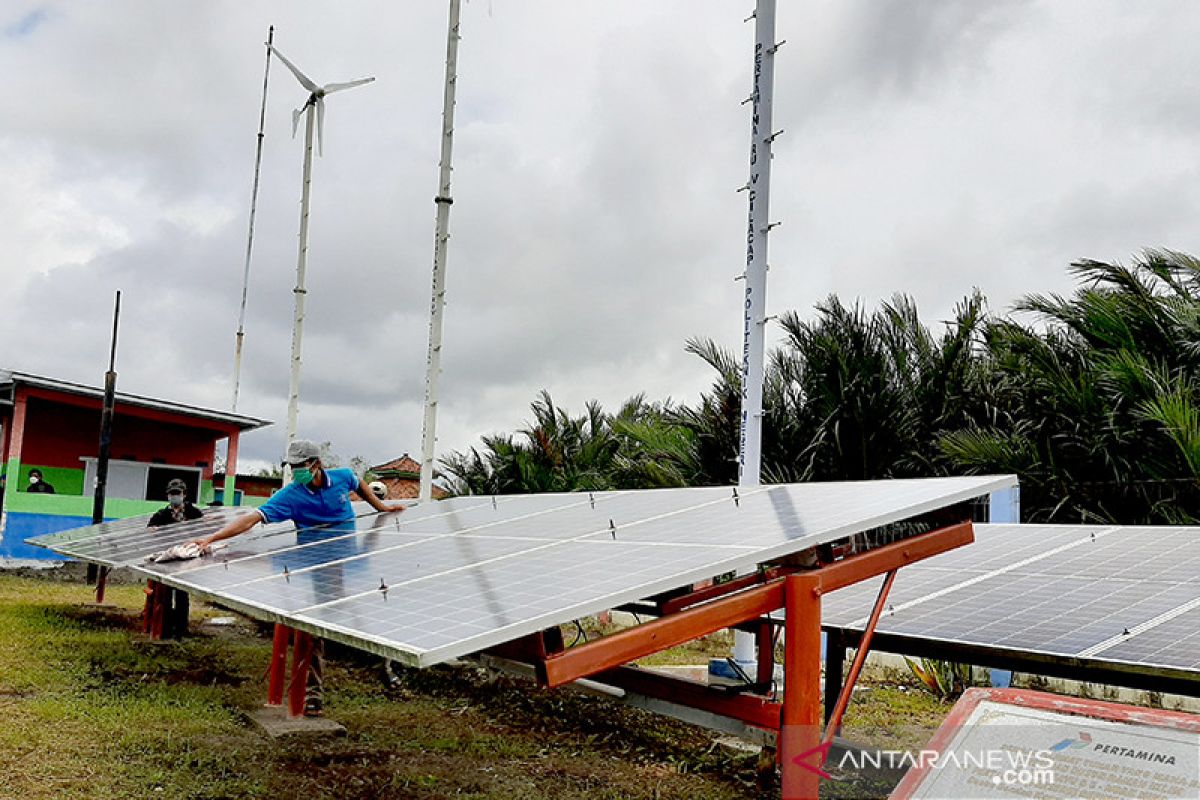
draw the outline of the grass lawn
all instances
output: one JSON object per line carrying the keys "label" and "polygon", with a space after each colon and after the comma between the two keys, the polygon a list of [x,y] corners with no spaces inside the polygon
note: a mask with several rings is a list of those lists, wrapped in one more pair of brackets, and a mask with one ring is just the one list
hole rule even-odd
{"label": "grass lawn", "polygon": [[[199,619],[225,613],[195,603],[192,636],[180,643],[155,643],[136,631],[143,597],[140,585],[109,585],[106,608],[89,607],[90,589],[55,572],[40,577],[0,572],[0,797],[7,798],[522,798],[647,798],[742,799],[762,796],[754,783],[755,758],[730,756],[707,732],[605,700],[562,691],[545,691],[474,668],[403,670],[401,689],[384,691],[375,658],[331,645],[329,649],[327,714],[347,727],[345,738],[270,742],[244,716],[263,703],[270,639],[249,620],[223,628],[199,624]],[[848,714],[846,733],[879,745],[889,741],[900,725],[933,728],[950,707],[921,693],[880,684],[861,693]],[[698,650],[664,657],[703,663],[707,657]]]}

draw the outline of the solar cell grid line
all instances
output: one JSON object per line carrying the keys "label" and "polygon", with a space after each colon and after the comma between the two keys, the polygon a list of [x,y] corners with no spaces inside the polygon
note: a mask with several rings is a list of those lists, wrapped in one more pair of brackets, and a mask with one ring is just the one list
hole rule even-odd
{"label": "solar cell grid line", "polygon": [[[889,595],[889,607],[894,610],[897,606],[958,584],[969,578],[980,576],[1033,555],[1044,553],[1058,544],[1084,539],[1095,527],[1072,525],[1062,526],[1006,525],[975,524],[976,541],[969,546],[948,551],[901,570]],[[823,597],[822,612],[824,624],[851,626],[873,605],[881,579],[845,587]]]}
{"label": "solar cell grid line", "polygon": [[[444,538],[452,536],[461,536],[485,530],[498,524],[527,524],[534,518],[549,514],[561,514],[571,510],[577,510],[586,504],[590,509],[590,501],[577,494],[570,496],[577,501],[567,505],[560,504],[537,511],[533,511],[500,521],[493,520],[439,534],[430,534],[429,538]],[[339,564],[370,556],[412,546],[413,540],[391,544],[385,547],[338,558],[331,563]],[[304,546],[311,547],[339,540],[351,539],[361,535],[362,530],[312,542]],[[311,570],[319,569],[324,563],[314,562],[300,568],[288,571],[290,576]],[[401,533],[407,533],[410,537],[423,535],[414,530],[403,530],[403,517],[397,517],[396,524]],[[293,548],[287,548],[281,551],[277,550],[270,553],[272,559],[280,559]],[[271,574],[259,575],[252,580],[266,580],[279,575],[277,570]],[[516,537],[503,537],[524,541],[541,541],[536,538]],[[589,521],[593,524],[598,524],[602,518],[593,514]],[[554,516],[555,526],[562,527],[564,521],[558,516]],[[382,522],[388,515],[378,515],[377,519]],[[196,566],[192,569],[200,569],[202,565],[196,561]],[[185,568],[174,574],[191,571]],[[522,548],[508,548],[514,552]],[[718,498],[707,502],[720,502]],[[337,526],[325,526],[328,530]],[[423,530],[425,526],[415,526]]]}
{"label": "solar cell grid line", "polygon": [[1085,544],[1074,551],[1052,558],[1048,558],[1032,567],[1031,571],[1051,577],[1068,574],[1082,577],[1144,579],[1190,583],[1200,583],[1200,528],[1130,528],[1126,527]]}
{"label": "solar cell grid line", "polygon": [[[628,523],[618,529],[620,538],[624,541],[644,541],[639,537],[648,528],[661,535],[663,526],[656,524],[667,522],[676,530],[683,516],[707,515],[717,511],[731,515],[730,523],[738,523],[739,542],[745,541],[747,513],[755,502],[773,511],[778,511],[779,507],[776,503],[763,503],[764,498],[783,493],[792,487],[776,485],[763,487],[743,493],[735,503],[729,489],[703,490],[686,490],[692,493],[703,492],[703,496],[712,498],[699,503]],[[614,530],[603,528],[598,531],[588,531],[558,542],[584,541],[588,540],[601,541],[618,535]],[[554,546],[554,542],[520,551],[521,557]],[[686,530],[692,531],[699,530],[698,526],[686,526]],[[846,489],[852,488],[845,484],[839,484],[837,488]],[[439,576],[429,576],[413,580],[427,580]],[[709,544],[703,536],[700,542],[692,543]],[[722,527],[722,536],[726,535],[728,528]],[[739,562],[740,567],[754,565]],[[352,596],[335,602],[351,600]],[[738,545],[744,549],[750,549],[744,545]],[[466,568],[471,565],[464,565],[458,569]],[[829,487],[821,484],[822,490]],[[514,556],[500,556],[501,559]]]}
{"label": "solar cell grid line", "polygon": [[1114,635],[1108,639],[1093,646],[1082,652],[1082,656],[1092,656],[1130,641],[1132,637],[1136,637],[1168,623],[1177,618],[1200,607],[1200,597],[1197,597],[1142,623],[1125,628],[1122,632]]}
{"label": "solar cell grid line", "polygon": [[[146,555],[164,549],[182,541],[217,530],[231,518],[227,513],[207,514],[199,519],[153,528],[147,527],[149,516],[140,517],[124,532],[127,536],[136,536],[135,545],[128,545],[129,538],[118,538],[103,534],[66,545],[51,545],[52,550],[77,558],[119,566],[142,560]],[[26,540],[33,544],[41,544],[39,539]]]}
{"label": "solar cell grid line", "polygon": [[[103,550],[109,553],[119,553],[125,555],[125,560],[137,560],[148,554],[170,546],[192,540],[204,534],[214,532],[230,519],[255,510],[249,507],[223,507],[207,510],[203,518],[153,528],[147,527],[148,517],[139,517],[118,536],[102,533],[90,539],[88,543],[77,548],[77,552],[85,558],[88,553]],[[376,511],[366,503],[355,504],[357,515],[362,516],[367,508],[373,515]],[[291,526],[291,522],[273,524]],[[35,544],[41,544],[41,540],[30,540]],[[272,527],[270,531],[277,532],[280,528]],[[253,533],[261,536],[261,530],[257,530]],[[214,520],[219,520],[219,524],[214,524]]]}
{"label": "solar cell grid line", "polygon": [[[608,598],[613,603],[625,602],[655,591],[686,583],[704,576],[702,574],[690,575],[678,575],[663,581],[661,585],[650,586],[642,585],[636,590],[620,597]],[[761,551],[755,554],[747,554],[746,559],[731,558],[717,565],[708,562],[710,567],[719,566],[718,572],[724,570],[738,566],[745,566],[756,559],[751,556],[761,556],[765,554]],[[815,544],[821,537],[814,538],[795,540],[790,541],[791,548],[784,548],[779,552],[793,551],[798,548],[802,550],[805,545]],[[769,487],[769,490],[778,491],[786,491],[790,489],[806,489],[811,491],[812,485],[807,486],[793,487],[776,486]],[[353,602],[362,598],[349,597],[330,604],[328,606],[335,606],[349,602]],[[583,612],[583,609],[573,609],[580,613],[593,613],[609,606],[600,606]],[[833,538],[841,538],[845,532],[840,530],[831,534]],[[426,583],[433,579],[432,577],[426,577],[412,583]],[[949,504],[953,502],[957,502],[959,498],[951,499],[942,498],[945,504]],[[307,609],[302,613],[307,614],[311,614],[315,609]],[[361,597],[371,597],[375,594],[373,593],[366,593]],[[593,539],[593,542],[604,542],[602,537],[598,539]],[[903,514],[897,513],[895,518],[903,518]],[[522,563],[528,557],[524,554],[522,554]],[[625,536],[624,541],[628,542],[631,537]],[[473,650],[468,649],[461,652],[463,653],[470,652]],[[766,495],[761,493],[757,497],[762,498]],[[974,496],[979,493],[977,491],[973,494],[967,496]],[[580,542],[590,537],[582,537]],[[729,507],[727,506],[713,506],[716,507]],[[537,548],[541,550],[544,548]]]}
{"label": "solar cell grid line", "polygon": [[117,538],[124,534],[144,528],[151,515],[147,514],[131,518],[126,518],[105,522],[98,525],[75,528],[60,532],[48,534],[31,539],[30,543],[52,548],[62,546],[69,546],[84,542],[88,542],[100,537],[110,537]]}
{"label": "solar cell grid line", "polygon": [[1125,637],[1125,641],[1110,645],[1102,651],[1092,654],[1091,658],[1127,664],[1200,671],[1200,609],[1190,603],[1189,608],[1184,612],[1138,634]]}
{"label": "solar cell grid line", "polygon": [[[985,574],[978,570],[961,569],[927,566],[924,561],[908,566],[899,571],[888,597],[888,608],[893,609],[900,603],[927,595],[944,587],[960,583],[966,577]],[[872,607],[882,584],[883,577],[851,585],[822,596],[822,613],[823,623],[829,625],[849,625]]]}
{"label": "solar cell grid line", "polygon": [[[527,558],[529,554],[544,551],[565,544],[590,538],[600,531],[606,536],[612,535],[606,526],[597,531],[596,529],[588,530],[571,538],[529,543],[524,547],[505,555],[498,555],[481,561],[459,564],[445,571],[412,579],[413,580],[428,580],[442,578],[449,574],[517,556]],[[670,511],[626,524],[625,530],[668,518],[677,518],[682,515],[699,512],[729,502],[724,496],[708,500],[692,507]],[[332,600],[322,605],[349,601],[360,595],[373,595],[378,589],[373,586],[369,590]],[[389,585],[394,589],[403,588],[404,582]],[[750,551],[750,547],[741,547],[741,551]],[[761,489],[754,492],[759,494],[766,489]],[[312,607],[304,610],[311,611]]]}
{"label": "solar cell grid line", "polygon": [[[206,509],[204,518],[153,528],[147,527],[149,515],[123,520],[118,527],[109,522],[104,525],[87,527],[68,532],[76,534],[76,541],[69,544],[63,544],[58,533],[30,539],[28,543],[47,547],[63,554],[88,560],[99,560],[111,566],[122,566],[141,562],[148,555],[215,531],[231,519],[254,509],[248,506]],[[294,530],[294,525],[290,522],[266,524],[241,538],[243,542],[263,539]],[[368,503],[353,503],[356,514],[359,518],[377,513]],[[439,513],[453,513],[452,508]]]}
{"label": "solar cell grid line", "polygon": [[[1116,532],[1118,528],[1110,526],[1070,541],[1066,543],[981,575],[976,575],[921,597],[896,605],[893,613],[904,611],[909,608],[933,601],[950,594],[958,592],[995,577],[1011,573],[1022,574],[1026,568],[1043,560],[1084,545]],[[849,623],[849,627],[860,627],[866,624],[868,617],[861,617]]]}
{"label": "solar cell grid line", "polygon": [[[921,608],[919,613],[889,615],[879,628],[890,633],[909,634],[963,643],[971,643],[1074,656],[1120,631],[1154,617],[1188,600],[1195,593],[1184,584],[1159,584],[1151,582],[1113,581],[1065,577],[1049,585],[1035,576],[1005,576],[1006,585],[996,585],[949,604]],[[1016,605],[1006,609],[1002,603],[1018,600]]]}
{"label": "solar cell grid line", "polygon": [[[504,566],[493,563],[450,575],[438,582],[416,581],[397,594],[369,593],[350,600],[300,612],[295,617],[332,633],[351,637],[355,631],[370,635],[378,645],[390,644],[395,657],[421,667],[471,652],[608,607],[612,596],[637,580],[650,580],[666,571],[677,576],[674,580],[685,583],[696,568],[708,568],[712,562],[701,547],[671,547],[667,559],[663,549],[621,541],[564,543],[540,552],[537,558],[521,559]],[[478,592],[479,586],[492,586],[491,592]],[[398,601],[402,610],[398,615],[391,610]]]}

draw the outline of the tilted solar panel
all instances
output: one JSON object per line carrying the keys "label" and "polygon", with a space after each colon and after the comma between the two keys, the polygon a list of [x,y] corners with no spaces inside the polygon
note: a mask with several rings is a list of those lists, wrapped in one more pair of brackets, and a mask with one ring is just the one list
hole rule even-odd
{"label": "tilted solar panel", "polygon": [[[1200,620],[1200,527],[1167,527],[976,525],[976,542],[900,571],[877,631],[941,642],[1055,656],[1196,669],[1200,667],[1200,635],[1187,626]],[[832,593],[823,602],[823,622],[827,627],[861,629],[880,584],[874,581]]]}
{"label": "tilted solar panel", "polygon": [[401,514],[366,513],[343,525],[297,532],[290,523],[266,526],[227,541],[229,546],[199,560],[149,564],[146,555],[217,529],[230,510],[198,521],[147,531],[143,521],[116,523],[30,540],[64,554],[114,566],[129,566],[150,577],[266,619],[279,621],[416,665],[427,666],[726,571],[746,568],[854,533],[968,500],[1016,485],[1013,476],[774,485],[742,490],[726,487],[458,498],[417,506]]}

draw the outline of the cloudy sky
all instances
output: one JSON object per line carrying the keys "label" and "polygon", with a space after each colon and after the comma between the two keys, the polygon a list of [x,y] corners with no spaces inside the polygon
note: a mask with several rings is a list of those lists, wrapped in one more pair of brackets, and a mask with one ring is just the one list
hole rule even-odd
{"label": "cloudy sky", "polygon": [[[446,24],[446,3],[284,2],[5,2],[0,5],[0,161],[0,366],[99,385],[106,367],[113,292],[124,292],[118,369],[120,390],[228,409],[267,28],[282,51],[320,84],[374,75],[376,83],[329,98],[323,158],[314,167],[300,432],[375,463],[420,448]],[[945,319],[961,297],[977,286],[1001,312],[1022,293],[1070,290],[1066,264],[1079,257],[1127,260],[1149,245],[1198,252],[1200,129],[1200,5],[1188,2],[869,0],[784,0],[778,14],[775,128],[781,128],[774,165],[768,309],[806,313],[830,292],[871,306],[899,291],[914,295],[927,322]],[[529,417],[528,404],[543,387],[573,412],[593,397],[612,408],[633,393],[692,402],[713,376],[683,345],[693,335],[739,347],[745,196],[734,192],[747,176],[752,25],[750,0],[608,0],[601,2],[470,0],[463,8],[439,449],[466,449],[484,433],[515,430]],[[290,137],[291,112],[306,95],[277,61],[271,74],[239,411],[278,422],[243,441],[243,459],[273,462],[283,447],[303,143]]]}

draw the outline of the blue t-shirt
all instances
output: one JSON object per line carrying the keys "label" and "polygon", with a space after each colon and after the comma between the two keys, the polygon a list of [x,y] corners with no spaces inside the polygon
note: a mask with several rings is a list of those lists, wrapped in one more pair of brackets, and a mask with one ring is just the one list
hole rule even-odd
{"label": "blue t-shirt", "polygon": [[298,528],[336,523],[351,519],[354,515],[349,497],[350,491],[357,489],[359,481],[351,469],[325,469],[325,482],[323,486],[315,490],[308,485],[302,485],[293,481],[278,491],[258,509],[265,522],[272,523],[292,520]]}

